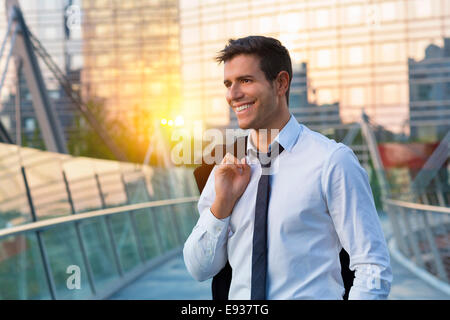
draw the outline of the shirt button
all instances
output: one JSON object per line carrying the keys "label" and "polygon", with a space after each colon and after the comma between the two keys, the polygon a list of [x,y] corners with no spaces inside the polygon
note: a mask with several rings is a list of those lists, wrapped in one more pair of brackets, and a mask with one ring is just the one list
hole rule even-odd
{"label": "shirt button", "polygon": [[219,232],[223,229],[221,227],[217,227],[215,228],[216,232]]}

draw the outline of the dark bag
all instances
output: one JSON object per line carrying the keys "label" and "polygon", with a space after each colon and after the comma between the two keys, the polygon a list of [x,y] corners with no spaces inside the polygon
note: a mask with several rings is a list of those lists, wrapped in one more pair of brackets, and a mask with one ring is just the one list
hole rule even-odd
{"label": "dark bag", "polygon": [[[227,262],[223,269],[213,277],[212,284],[212,296],[213,300],[228,300],[228,295],[231,282],[232,273],[232,269],[228,261]],[[353,284],[354,272],[349,269],[349,264],[350,260],[348,254],[343,248],[339,254],[341,266],[341,275],[343,280],[345,291],[343,298],[344,300],[348,299],[349,290]],[[194,175],[200,193],[202,192],[205,185],[211,172],[214,167],[214,164],[206,164],[202,159],[202,165],[198,167],[194,170]],[[222,155],[224,156],[227,151],[234,155],[238,155],[237,145],[239,144],[237,139],[231,148],[224,145],[216,146],[211,153],[211,157],[215,157],[215,150],[222,147]],[[246,152],[247,140],[247,136],[238,138],[239,139],[245,139],[244,144]]]}

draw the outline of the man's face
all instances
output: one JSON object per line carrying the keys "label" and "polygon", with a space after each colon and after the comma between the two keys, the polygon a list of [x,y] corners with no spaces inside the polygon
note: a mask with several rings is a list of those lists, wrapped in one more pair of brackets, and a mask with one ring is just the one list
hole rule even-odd
{"label": "man's face", "polygon": [[227,89],[226,98],[228,103],[232,108],[236,114],[240,128],[245,129],[256,129],[271,128],[271,124],[276,117],[279,97],[277,97],[275,86],[267,80],[263,72],[260,68],[260,60],[257,56],[253,55],[240,54],[225,62],[224,67],[224,83]]}

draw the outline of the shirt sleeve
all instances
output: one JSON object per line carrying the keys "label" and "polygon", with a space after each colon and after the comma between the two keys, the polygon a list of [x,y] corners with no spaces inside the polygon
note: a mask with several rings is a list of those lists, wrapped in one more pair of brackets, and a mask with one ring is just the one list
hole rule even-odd
{"label": "shirt sleeve", "polygon": [[190,235],[184,245],[183,251],[184,261],[188,271],[197,281],[203,281],[213,277],[225,266],[227,259],[227,237],[230,217],[223,219],[219,219],[214,216],[210,210],[212,204],[215,198],[214,183],[214,168],[210,175],[198,202],[198,209],[200,216]]}
{"label": "shirt sleeve", "polygon": [[371,189],[366,171],[362,168],[356,156],[351,149],[341,143],[327,161],[322,178],[323,188],[329,212],[335,226],[336,231],[342,246],[350,255],[350,269],[355,271],[355,278],[349,294],[349,299],[386,299],[389,293],[392,280],[392,274],[388,249],[375,206]]}

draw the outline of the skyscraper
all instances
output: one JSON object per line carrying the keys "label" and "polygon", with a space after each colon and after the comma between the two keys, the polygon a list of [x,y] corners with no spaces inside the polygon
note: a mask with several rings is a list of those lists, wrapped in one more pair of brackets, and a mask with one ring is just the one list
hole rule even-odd
{"label": "skyscraper", "polygon": [[145,114],[148,118],[147,124],[151,123],[152,119],[160,116],[177,114],[179,107],[179,84],[180,80],[178,34],[178,4],[176,0],[167,0],[155,1],[151,0],[127,1],[84,0],[82,5],[83,13],[83,53],[82,92],[85,97],[96,97],[104,99],[105,106],[110,114],[119,115],[124,118],[132,118],[136,113]]}
{"label": "skyscraper", "polygon": [[432,44],[426,48],[424,59],[417,61],[413,59],[408,59],[409,73],[410,113],[411,134],[412,138],[431,142],[441,140],[450,129],[450,38],[446,38],[442,47]]}
{"label": "skyscraper", "polygon": [[[180,97],[179,99],[180,68],[178,39],[178,0],[152,0],[126,1],[82,0],[44,1],[19,0],[20,5],[29,28],[42,44],[63,73],[70,78],[80,91],[84,102],[92,101],[102,110],[105,115],[120,119],[126,127],[133,130],[133,141],[142,140],[144,144],[150,133],[149,129],[153,121],[162,117],[176,117],[179,113]],[[71,127],[70,118],[76,112],[50,70],[40,61],[41,68],[49,95],[66,130],[66,139],[70,138]],[[16,125],[15,108],[16,76],[13,62],[10,66],[11,71],[2,92],[3,101],[0,113],[3,121],[14,134]],[[21,106],[22,126],[25,133],[32,134],[38,127],[33,111],[31,98],[22,78]],[[0,6],[0,34],[5,34],[7,20],[4,10],[4,6]]]}

